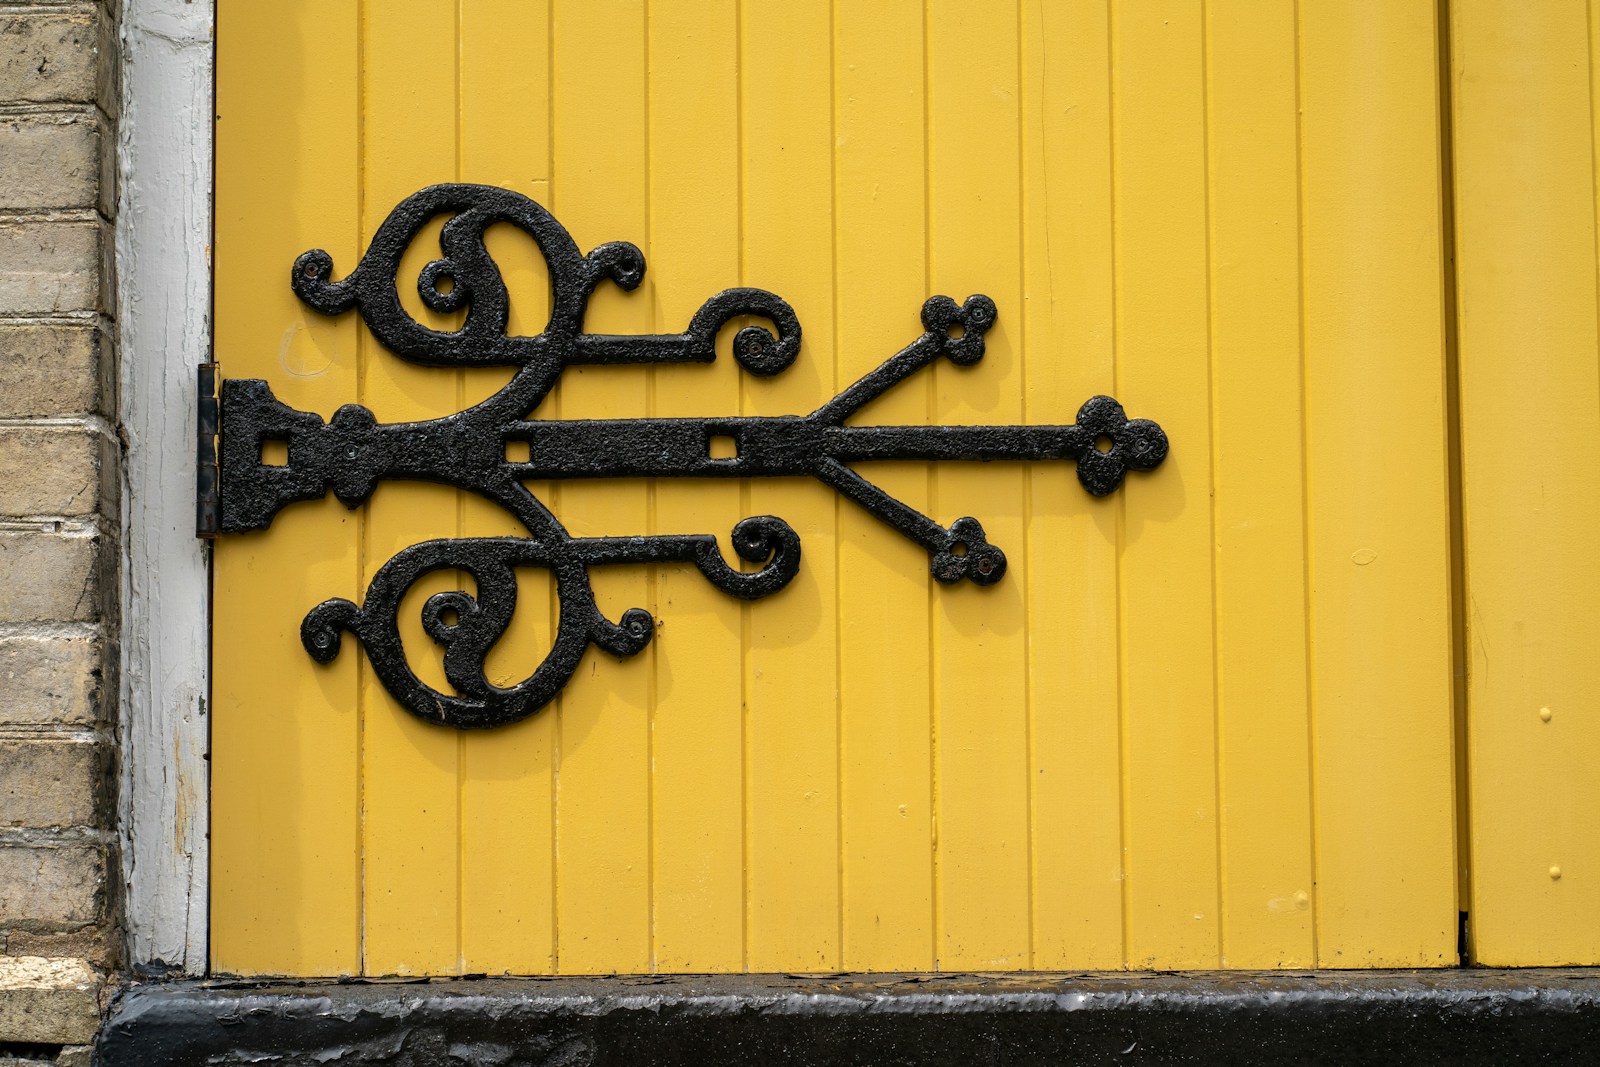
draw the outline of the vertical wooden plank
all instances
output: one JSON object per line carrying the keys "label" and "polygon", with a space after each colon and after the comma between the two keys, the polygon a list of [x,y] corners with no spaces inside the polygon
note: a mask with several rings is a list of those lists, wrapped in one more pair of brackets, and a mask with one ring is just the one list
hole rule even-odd
{"label": "vertical wooden plank", "polygon": [[1456,960],[1451,683],[1437,48],[1432,0],[1352,6],[1300,4],[1304,333],[1316,875],[1317,963],[1326,967],[1447,965]]}
{"label": "vertical wooden plank", "polygon": [[[370,974],[445,974],[459,971],[459,767],[462,744],[459,732],[426,723],[397,705],[369,670],[361,672],[364,875],[364,964]],[[457,174],[456,26],[454,5],[413,2],[362,7],[362,248],[397,203],[417,190]],[[461,395],[460,373],[414,365],[391,355],[363,334],[361,400],[384,423],[433,417],[457,409]],[[401,491],[377,492],[368,505],[362,582],[399,551],[426,538],[457,535],[458,492],[444,486],[408,485]],[[398,623],[410,659],[424,677],[443,686],[442,658],[437,645],[422,632],[419,609],[431,593],[461,587],[451,574],[441,573],[417,582],[402,604]],[[438,254],[437,224],[418,235],[402,260],[398,288],[411,315],[427,319],[410,279]],[[451,320],[428,319],[443,329]]]}
{"label": "vertical wooden plank", "polygon": [[[560,971],[567,973],[644,972],[651,964],[650,849],[650,709],[654,699],[653,648],[622,664],[592,650],[559,703],[557,794],[557,915]],[[641,0],[602,4],[557,0],[554,10],[553,137],[555,166],[551,181],[554,212],[585,250],[610,240],[630,240],[650,254],[645,12]],[[638,479],[562,485],[556,515],[577,537],[649,532],[651,513],[648,486]],[[556,390],[557,411],[565,418],[639,416],[650,412],[651,376],[641,368],[569,368]],[[654,268],[632,294],[604,282],[591,299],[585,325],[588,332],[645,333],[653,331]],[[591,573],[599,605],[613,621],[631,606],[653,607],[651,570],[632,566],[594,569]]]}
{"label": "vertical wooden plank", "polygon": [[[841,848],[843,872],[843,966],[850,969],[929,970],[934,966],[929,585],[926,554],[847,501],[838,506],[838,650],[840,701]],[[870,5],[836,4],[834,173],[837,337],[836,382],[847,386],[921,334],[919,311],[928,294],[926,269],[924,33],[922,5],[915,0]],[[925,372],[878,399],[852,421],[858,424],[924,424],[930,414],[932,376]],[[927,469],[893,463],[861,472],[899,499],[921,510],[930,506]]]}
{"label": "vertical wooden plank", "polygon": [[[747,727],[748,970],[842,970],[841,943],[840,779],[836,499],[832,491],[807,479],[748,484],[744,515],[781,515],[800,533],[804,549],[802,571],[781,595],[746,608],[745,708]],[[835,393],[832,69],[831,17],[827,5],[742,3],[739,45],[741,98],[743,283],[767,289],[791,302],[802,322],[802,349],[794,366],[773,379],[744,378],[745,412],[758,415],[802,414],[814,410]],[[876,693],[862,710],[875,716],[882,708]]]}
{"label": "vertical wooden plank", "polygon": [[[1028,549],[1023,570],[1005,579],[1026,582],[1032,835],[1033,966],[1039,969],[1122,966],[1122,872],[1117,655],[1117,501],[1085,495],[1070,466],[1040,462],[1027,473]],[[1105,6],[1030,0],[1023,9],[1023,140],[1025,421],[1070,424],[1084,400],[1114,390],[1110,90],[1108,63],[1108,12]]]}
{"label": "vertical wooden plank", "polygon": [[1468,604],[1471,872],[1470,927],[1474,962],[1498,966],[1591,964],[1600,960],[1600,832],[1593,815],[1600,803],[1599,729],[1592,714],[1600,689],[1594,651],[1600,642],[1594,607],[1600,592],[1593,532],[1600,517],[1600,481],[1592,458],[1600,427],[1596,290],[1593,12],[1580,0],[1511,7],[1467,0],[1451,8],[1462,463]]}
{"label": "vertical wooden plank", "polygon": [[[530,194],[533,182],[549,180],[551,165],[550,122],[550,33],[548,4],[501,0],[467,0],[460,4],[460,116],[463,181],[500,186]],[[529,334],[539,332],[544,323],[525,318],[521,324]]]}
{"label": "vertical wooden plank", "polygon": [[1125,486],[1121,587],[1127,954],[1130,968],[1214,966],[1220,961],[1214,699],[1210,407],[1204,53],[1200,7],[1115,2],[1112,29],[1118,396],[1131,413],[1151,412],[1175,443],[1158,476]]}
{"label": "vertical wooden plank", "polygon": [[[219,973],[332,975],[360,973],[360,847],[357,799],[358,724],[355,702],[358,655],[319,668],[308,660],[298,638],[299,621],[319,596],[357,597],[359,517],[331,498],[290,508],[275,521],[271,533],[219,539],[214,557],[212,723],[211,966]],[[343,270],[354,266],[361,251],[358,230],[358,29],[355,0],[335,4],[229,5],[218,34],[215,351],[228,377],[266,377],[283,402],[327,416],[356,395],[356,319],[328,319],[301,306],[285,284],[289,264],[308,247],[325,247]],[[284,85],[283,55],[297,56],[295,80],[281,93],[263,93],[262,84]]]}
{"label": "vertical wooden plank", "polygon": [[[461,948],[463,969],[469,973],[546,973],[554,969],[552,794],[556,713],[552,707],[522,722],[488,732],[471,732],[463,736],[461,811]],[[460,6],[460,141],[462,181],[508,187],[546,204],[549,185],[549,30],[546,7],[507,0],[474,1]],[[552,641],[552,584],[548,571],[531,568],[518,573],[518,604],[513,623],[485,664],[491,681],[511,687],[527,677],[543,659]],[[549,317],[549,274],[532,239],[508,226],[493,227],[484,238],[510,293],[510,335],[541,333]],[[526,536],[527,530],[493,504],[470,497],[463,502],[464,532],[472,536]],[[464,371],[465,401],[472,404],[508,381],[510,369],[483,368]],[[538,485],[534,493],[549,501],[548,485]]]}
{"label": "vertical wooden plank", "polygon": [[[1008,581],[986,588],[967,583],[934,591],[933,659],[936,730],[937,966],[943,969],[1006,969],[1027,967],[1030,944],[1026,646],[1023,583]],[[1020,260],[1019,30],[1016,4],[936,2],[928,8],[930,290],[962,300],[974,292],[989,294],[1001,311],[981,364],[967,369],[947,363],[934,368],[937,420],[949,423],[1015,422],[1021,417],[1022,327]],[[946,526],[964,514],[980,517],[989,540],[1016,558],[1026,559],[1023,473],[1014,463],[995,468],[944,464],[935,472],[934,517]]]}
{"label": "vertical wooden plank", "polygon": [[1315,962],[1311,858],[1300,367],[1298,167],[1295,22],[1293,6],[1264,0],[1206,7],[1211,315],[1215,449],[1216,612],[1222,964],[1258,968],[1311,966]]}
{"label": "vertical wooden plank", "polygon": [[[697,569],[686,565],[660,567],[655,591],[661,624],[652,720],[654,965],[662,971],[737,971],[744,960],[742,604],[708,584]],[[652,0],[649,6],[650,271],[655,275],[656,330],[683,330],[707,297],[737,283],[740,256],[737,0],[685,4]],[[664,367],[654,371],[655,416],[717,416],[738,411],[740,371],[731,356],[731,330],[725,330],[716,364]],[[740,486],[732,482],[661,480],[656,485],[655,521],[659,532],[716,534],[727,558],[737,560],[727,540],[740,514]]]}

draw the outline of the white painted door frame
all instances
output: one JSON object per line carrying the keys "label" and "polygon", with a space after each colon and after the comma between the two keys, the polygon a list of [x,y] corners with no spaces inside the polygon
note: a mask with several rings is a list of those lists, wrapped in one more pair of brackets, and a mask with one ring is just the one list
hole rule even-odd
{"label": "white painted door frame", "polygon": [[196,365],[209,359],[211,335],[214,73],[214,0],[122,0],[118,215],[116,247],[120,349],[119,414],[124,444],[120,722],[120,825],[128,965],[138,972],[194,976],[206,973],[208,955],[210,550],[194,536]]}

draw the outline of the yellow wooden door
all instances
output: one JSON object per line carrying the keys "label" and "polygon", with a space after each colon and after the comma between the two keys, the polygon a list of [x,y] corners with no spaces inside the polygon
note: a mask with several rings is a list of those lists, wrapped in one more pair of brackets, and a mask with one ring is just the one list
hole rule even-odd
{"label": "yellow wooden door", "polygon": [[[918,336],[925,298],[987,293],[1000,310],[981,364],[927,369],[863,413],[866,423],[1065,423],[1098,392],[1163,425],[1173,445],[1165,464],[1102,500],[1085,495],[1064,464],[893,463],[871,478],[942,524],[973,514],[1011,560],[1005,580],[987,588],[933,582],[925,554],[827,488],[803,479],[574,481],[532,487],[574,534],[717,533],[752,515],[782,515],[802,535],[804,563],[789,589],[750,605],[722,596],[687,565],[596,568],[593,584],[609,618],[637,604],[661,622],[651,648],[623,662],[592,651],[556,703],[512,726],[466,733],[420,721],[389,698],[353,640],[325,667],[300,647],[299,620],[329,596],[356,600],[395,552],[427,538],[524,532],[490,505],[443,486],[389,482],[354,511],[329,498],[288,507],[266,532],[221,537],[215,552],[211,928],[213,969],[255,975],[1434,966],[1456,962],[1457,908],[1439,38],[1434,0],[1349,4],[911,0],[766,4],[728,0],[220,0],[218,21],[216,355],[227,378],[265,378],[286,404],[323,415],[360,402],[385,422],[446,415],[494,392],[511,372],[418,367],[384,351],[354,314],[323,318],[293,297],[288,268],[308,248],[329,250],[336,279],[354,267],[391,207],[426,185],[459,181],[504,186],[546,205],[582,247],[634,241],[650,265],[636,292],[601,287],[585,325],[593,333],[677,332],[709,295],[742,284],[788,299],[805,327],[798,362],[772,380],[744,376],[725,349],[712,366],[571,367],[535,418],[808,413]],[[528,568],[515,624],[488,661],[496,682],[523,679],[552,640],[549,575]],[[511,292],[511,333],[537,334],[550,312],[546,268],[523,233],[488,235]],[[400,616],[408,653],[428,682],[446,684],[419,613],[428,594],[464,586],[436,573],[409,593]],[[410,281],[438,252],[438,219],[406,253],[399,289],[409,313],[444,330],[459,319],[424,309]]]}
{"label": "yellow wooden door", "polygon": [[1600,964],[1600,725],[1597,721],[1600,566],[1594,533],[1600,516],[1600,338],[1597,334],[1596,179],[1597,86],[1594,69],[1600,31],[1588,4],[1575,0],[1519,5],[1457,0],[1452,21],[1462,475],[1469,721],[1471,932],[1474,959],[1493,965]]}

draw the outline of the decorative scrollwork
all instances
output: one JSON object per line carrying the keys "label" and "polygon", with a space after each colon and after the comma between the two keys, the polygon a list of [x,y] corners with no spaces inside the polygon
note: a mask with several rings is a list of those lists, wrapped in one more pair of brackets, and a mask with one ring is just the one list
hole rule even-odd
{"label": "decorative scrollwork", "polygon": [[[573,675],[589,643],[620,658],[634,655],[651,642],[654,618],[643,608],[629,608],[615,624],[597,608],[586,568],[614,563],[691,562],[721,591],[746,599],[757,599],[783,587],[799,572],[800,537],[780,519],[765,515],[744,520],[733,530],[733,543],[741,558],[763,565],[755,572],[741,572],[727,565],[710,535],[574,538],[548,543],[513,537],[442,539],[424,542],[398,553],[375,573],[362,606],[341,598],[327,600],[308,613],[301,627],[302,644],[318,662],[330,662],[340,651],[341,631],[351,632],[363,643],[377,678],[402,705],[427,720],[463,727],[493,726],[519,719],[547,704]],[[516,568],[532,566],[550,568],[558,588],[559,618],[551,650],[527,679],[511,687],[495,686],[483,668],[492,647],[510,625],[517,601]],[[397,623],[401,599],[422,575],[439,570],[464,571],[477,586],[477,597],[460,590],[435,594],[424,603],[422,621],[425,632],[443,646],[445,675],[456,695],[441,694],[419,679],[405,658]]]}
{"label": "decorative scrollwork", "polygon": [[[380,227],[359,264],[336,282],[332,257],[316,248],[294,261],[292,290],[315,311],[334,316],[355,308],[380,344],[402,359],[437,367],[507,365],[519,368],[505,388],[473,407],[435,420],[381,425],[367,408],[346,404],[329,420],[282,405],[263,380],[227,380],[221,395],[221,531],[264,530],[283,507],[328,493],[355,508],[386,479],[433,480],[477,493],[515,515],[529,536],[432,540],[403,549],[375,573],[361,605],[341,598],[322,602],[304,618],[301,638],[310,656],[326,664],[339,654],[344,631],[360,640],[379,680],[402,706],[425,720],[462,728],[497,726],[521,719],[549,703],[572,676],[590,644],[621,658],[635,654],[651,641],[656,621],[640,607],[609,621],[595,601],[588,570],[611,564],[687,562],[728,595],[754,600],[783,589],[799,571],[800,538],[786,522],[770,515],[746,518],[732,532],[733,549],[754,571],[728,565],[711,535],[651,535],[575,538],[524,484],[528,480],[635,476],[729,478],[810,476],[830,486],[929,552],[931,575],[940,582],[998,583],[1007,559],[972,516],[945,527],[864,479],[851,465],[866,460],[1071,460],[1086,491],[1100,497],[1117,489],[1128,470],[1152,471],[1167,455],[1168,440],[1157,423],[1127,417],[1120,403],[1101,395],[1086,401],[1072,426],[847,426],[861,406],[941,357],[960,367],[978,363],[999,310],[987,296],[931,296],[922,307],[923,335],[809,415],[691,419],[529,419],[568,365],[712,362],[718,333],[734,319],[758,315],[773,327],[745,326],[733,337],[734,356],[749,374],[772,375],[794,363],[802,331],[794,310],[775,294],[752,288],[729,289],[708,299],[681,333],[629,336],[590,334],[582,329],[589,297],[604,280],[630,291],[644,278],[645,257],[627,241],[601,245],[586,255],[544,207],[508,189],[458,184],[429,187],[400,202]],[[516,569],[544,567],[553,574],[560,612],[550,651],[522,682],[503,688],[487,679],[484,662],[510,623],[517,599]],[[537,336],[509,336],[509,296],[483,235],[501,222],[530,234],[549,265],[551,318]],[[423,630],[443,647],[447,694],[421,681],[407,661],[397,625],[401,600],[419,578],[439,569],[469,573],[477,590],[436,593],[422,607]],[[417,321],[403,308],[398,290],[400,257],[425,224],[442,214],[441,257],[425,265],[415,283],[424,305],[436,311],[466,311],[459,329],[440,332]],[[263,464],[262,447],[269,440],[287,444],[287,465]],[[712,457],[711,438],[733,438],[733,457]],[[507,460],[508,442],[527,442],[528,460]]]}

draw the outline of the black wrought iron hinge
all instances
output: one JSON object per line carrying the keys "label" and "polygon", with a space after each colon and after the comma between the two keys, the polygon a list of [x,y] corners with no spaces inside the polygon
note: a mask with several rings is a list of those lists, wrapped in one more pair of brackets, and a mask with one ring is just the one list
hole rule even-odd
{"label": "black wrought iron hinge", "polygon": [[[361,504],[386,479],[429,480],[471,491],[502,506],[523,524],[529,536],[437,539],[402,550],[375,572],[361,606],[339,597],[316,605],[301,623],[302,644],[319,663],[334,659],[346,631],[359,638],[379,679],[400,704],[425,720],[460,727],[490,727],[518,720],[546,705],[569,680],[590,644],[623,658],[644,649],[656,629],[649,611],[630,607],[613,623],[596,605],[589,568],[620,563],[688,562],[728,595],[757,600],[786,586],[799,570],[802,545],[791,525],[773,515],[746,518],[733,528],[732,547],[755,571],[729,566],[711,534],[574,537],[524,483],[536,479],[627,477],[741,478],[803,476],[819,479],[926,550],[935,580],[986,585],[1002,580],[1008,561],[972,516],[943,526],[865,479],[851,465],[866,460],[1070,460],[1084,489],[1098,497],[1116,490],[1128,470],[1153,470],[1167,456],[1168,440],[1156,422],[1128,418],[1117,400],[1099,395],[1082,404],[1074,424],[1021,426],[859,426],[846,423],[862,406],[941,357],[961,367],[978,363],[999,310],[987,296],[931,296],[920,310],[923,332],[899,353],[807,415],[566,420],[531,418],[568,365],[712,362],[719,329],[741,316],[762,316],[776,331],[746,325],[734,337],[733,355],[750,374],[773,375],[792,365],[800,349],[801,325],[791,305],[766,290],[736,287],[711,297],[680,334],[628,336],[585,333],[582,323],[590,296],[603,280],[632,291],[642,280],[646,263],[637,246],[615,241],[583,255],[565,229],[539,204],[507,189],[439,184],[397,204],[352,272],[335,282],[331,257],[320,249],[299,256],[290,275],[294,293],[317,312],[335,316],[355,307],[378,342],[401,359],[437,367],[515,365],[512,381],[486,401],[441,419],[381,425],[367,407],[345,404],[330,420],[280,403],[263,380],[225,380],[221,393],[221,496],[216,528],[225,533],[265,529],[282,507],[332,492],[350,508]],[[484,660],[513,617],[519,567],[546,567],[554,575],[560,614],[551,650],[526,679],[506,688],[487,679]],[[508,291],[483,241],[486,228],[504,221],[531,234],[549,265],[552,317],[538,336],[508,336]],[[406,660],[396,620],[402,596],[422,575],[439,569],[469,572],[478,590],[436,593],[422,607],[423,629],[443,646],[445,674],[455,693],[443,693],[421,681]],[[433,311],[468,311],[459,330],[442,333],[417,322],[401,305],[396,283],[402,254],[427,221],[448,214],[439,239],[443,256],[424,267],[416,284],[423,303]],[[263,463],[269,441],[287,448],[286,464]]]}
{"label": "black wrought iron hinge", "polygon": [[218,365],[213,361],[197,366],[196,442],[196,534],[203,538],[214,538],[219,531],[220,515],[218,457],[217,443],[219,431]]}

